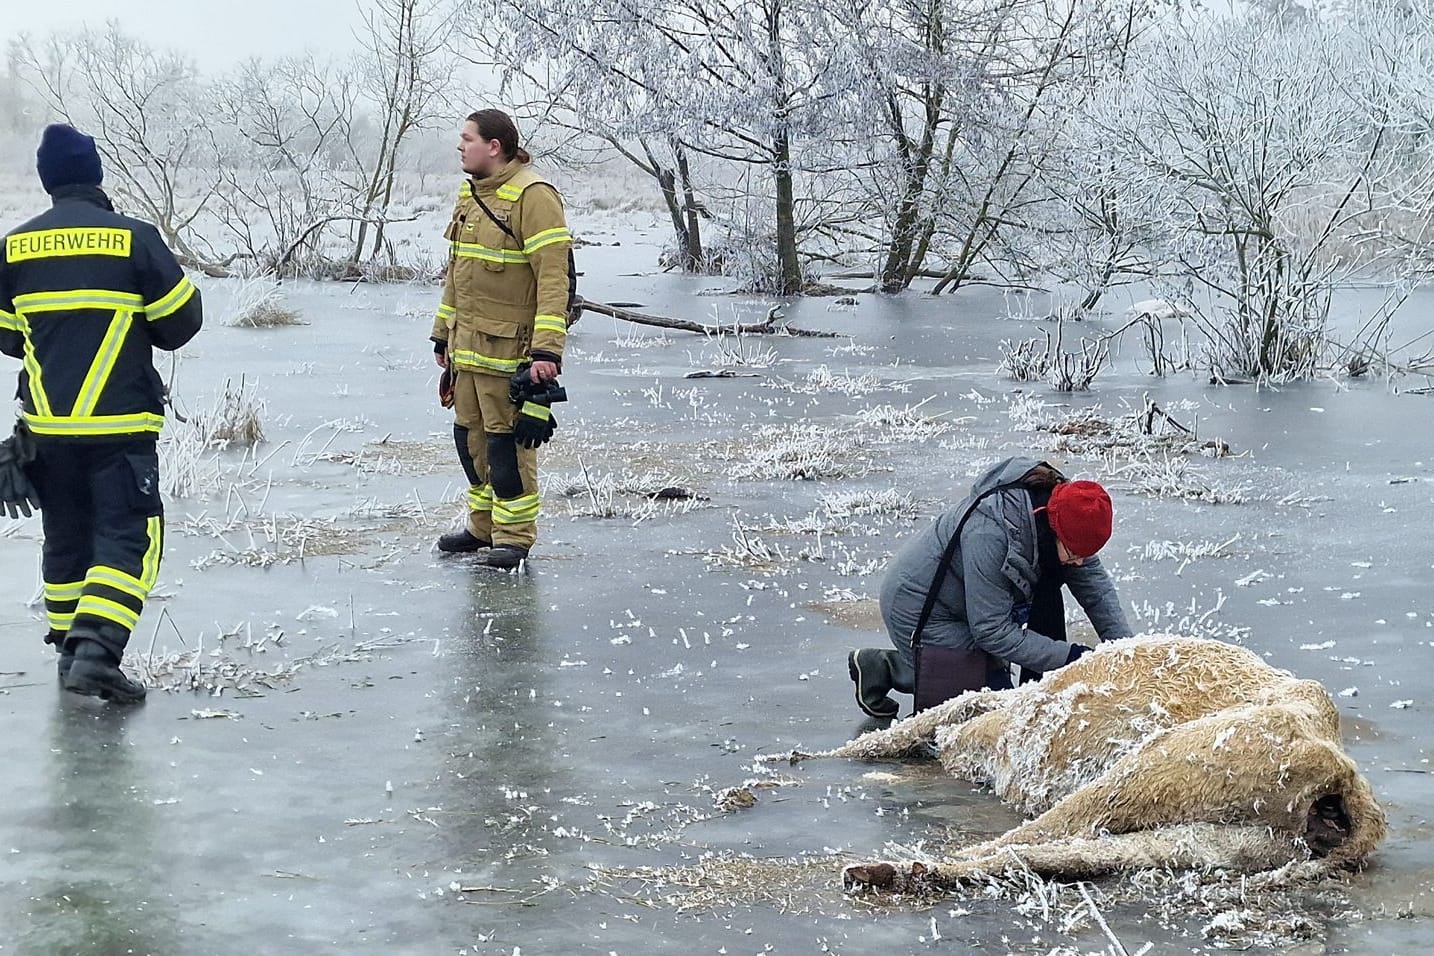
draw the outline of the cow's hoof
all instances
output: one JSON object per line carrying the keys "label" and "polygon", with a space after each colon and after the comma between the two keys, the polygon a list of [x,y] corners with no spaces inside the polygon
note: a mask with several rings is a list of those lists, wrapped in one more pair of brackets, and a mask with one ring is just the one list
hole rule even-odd
{"label": "cow's hoof", "polygon": [[907,867],[900,867],[887,863],[854,864],[843,870],[843,881],[847,890],[873,889],[899,893],[924,889],[929,868],[921,862],[913,862]]}
{"label": "cow's hoof", "polygon": [[890,889],[896,885],[898,873],[894,866],[887,863],[873,863],[847,866],[843,872],[843,880],[845,888],[850,889],[872,888],[877,889]]}

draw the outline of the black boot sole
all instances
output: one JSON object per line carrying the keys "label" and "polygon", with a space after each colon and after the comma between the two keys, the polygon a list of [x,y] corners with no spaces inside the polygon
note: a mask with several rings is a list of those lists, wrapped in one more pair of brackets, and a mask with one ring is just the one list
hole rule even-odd
{"label": "black boot sole", "polygon": [[81,662],[76,662],[65,676],[63,686],[66,691],[77,695],[96,697],[119,704],[136,704],[144,701],[147,691],[142,685],[131,685],[138,690],[118,686],[93,673],[94,669]]}
{"label": "black boot sole", "polygon": [[885,698],[890,705],[890,709],[876,710],[868,706],[861,696],[862,684],[860,669],[857,660],[857,651],[853,650],[848,655],[847,659],[850,677],[855,686],[855,694],[857,703],[862,712],[873,718],[880,720],[891,720],[897,717],[900,709],[898,704]]}

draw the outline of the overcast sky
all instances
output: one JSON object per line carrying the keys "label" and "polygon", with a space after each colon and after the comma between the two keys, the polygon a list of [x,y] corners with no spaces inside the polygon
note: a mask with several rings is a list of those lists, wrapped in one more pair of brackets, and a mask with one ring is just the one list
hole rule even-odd
{"label": "overcast sky", "polygon": [[182,47],[193,55],[202,70],[222,69],[251,55],[281,55],[309,49],[324,53],[343,53],[354,47],[353,29],[359,24],[357,0],[241,0],[223,3],[207,0],[69,0],[24,1],[6,0],[0,3],[0,40],[7,40],[22,32],[42,33],[85,25],[102,26],[107,19],[117,19],[126,32],[158,46]]}

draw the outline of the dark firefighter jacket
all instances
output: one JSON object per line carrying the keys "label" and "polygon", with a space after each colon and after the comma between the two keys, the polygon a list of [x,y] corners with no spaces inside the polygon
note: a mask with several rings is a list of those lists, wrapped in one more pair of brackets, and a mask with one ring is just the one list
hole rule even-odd
{"label": "dark firefighter jacket", "polygon": [[152,348],[177,349],[194,336],[202,324],[201,298],[153,226],[115,213],[103,191],[93,186],[71,186],[55,191],[53,207],[8,234],[0,251],[0,352],[22,360],[19,388],[23,418],[33,433],[43,438],[92,439],[154,438],[163,426],[163,386],[152,360]]}

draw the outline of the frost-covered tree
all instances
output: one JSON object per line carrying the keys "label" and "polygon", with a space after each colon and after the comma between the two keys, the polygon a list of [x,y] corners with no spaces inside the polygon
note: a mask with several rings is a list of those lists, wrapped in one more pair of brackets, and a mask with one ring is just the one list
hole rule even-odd
{"label": "frost-covered tree", "polygon": [[248,260],[260,271],[302,272],[295,255],[301,244],[317,254],[320,238],[328,224],[356,220],[366,195],[344,180],[341,165],[350,150],[342,138],[353,126],[357,97],[353,73],[305,54],[272,61],[251,59],[215,81],[212,95],[215,106],[216,132],[222,155],[216,172],[223,185],[213,209],[222,229],[237,243],[236,257]]}
{"label": "frost-covered tree", "polygon": [[[383,248],[384,230],[405,148],[415,133],[451,121],[454,108],[450,98],[455,88],[457,59],[453,51],[458,9],[445,0],[375,0],[361,9],[362,25],[357,35],[363,48],[354,65],[361,110],[346,124],[341,141],[347,146],[357,188],[361,196],[351,263],[379,255]],[[359,116],[371,121],[373,129],[360,136]]]}
{"label": "frost-covered tree", "polygon": [[1018,283],[1039,263],[1025,248],[1046,224],[1037,222],[1047,164],[1061,159],[1060,141],[1066,117],[1164,8],[1154,3],[1105,0],[880,0],[840,7],[861,71],[852,91],[864,120],[855,131],[866,135],[866,157],[852,198],[863,207],[864,239],[877,257],[880,288],[897,292],[925,273],[938,279],[937,291],[954,290],[986,270]]}
{"label": "frost-covered tree", "polygon": [[1358,248],[1361,236],[1377,235],[1399,203],[1385,188],[1402,163],[1391,121],[1391,82],[1372,68],[1368,46],[1355,31],[1318,22],[1251,15],[1225,20],[1204,20],[1165,32],[1140,50],[1127,75],[1097,96],[1087,115],[1112,147],[1130,187],[1169,212],[1151,251],[1184,292],[1185,301],[1210,340],[1213,366],[1270,381],[1311,374],[1322,358],[1331,293],[1336,284],[1370,262]]}
{"label": "frost-covered tree", "polygon": [[[686,153],[747,171],[734,177],[746,186],[730,198],[736,212],[744,211],[741,199],[752,195],[752,173],[771,210],[767,228],[745,242],[772,250],[771,274],[765,280],[773,290],[789,294],[801,291],[805,283],[800,244],[804,146],[832,131],[836,105],[850,88],[854,70],[846,58],[850,48],[833,27],[828,4],[815,0],[761,0],[735,5],[716,0],[563,0],[473,0],[467,22],[480,25],[496,61],[523,64],[544,60],[556,64],[556,83],[572,93],[574,110],[607,136],[624,142],[676,144]],[[731,214],[729,226],[745,217]]]}
{"label": "frost-covered tree", "polygon": [[106,164],[107,183],[123,205],[154,223],[185,263],[197,267],[212,263],[214,256],[197,225],[213,201],[220,184],[212,177],[194,182],[192,170],[212,167],[216,155],[206,108],[207,90],[192,59],[177,53],[158,49],[124,32],[113,20],[103,28],[54,34],[42,40],[25,37],[13,48],[12,63],[53,114],[91,133]]}

